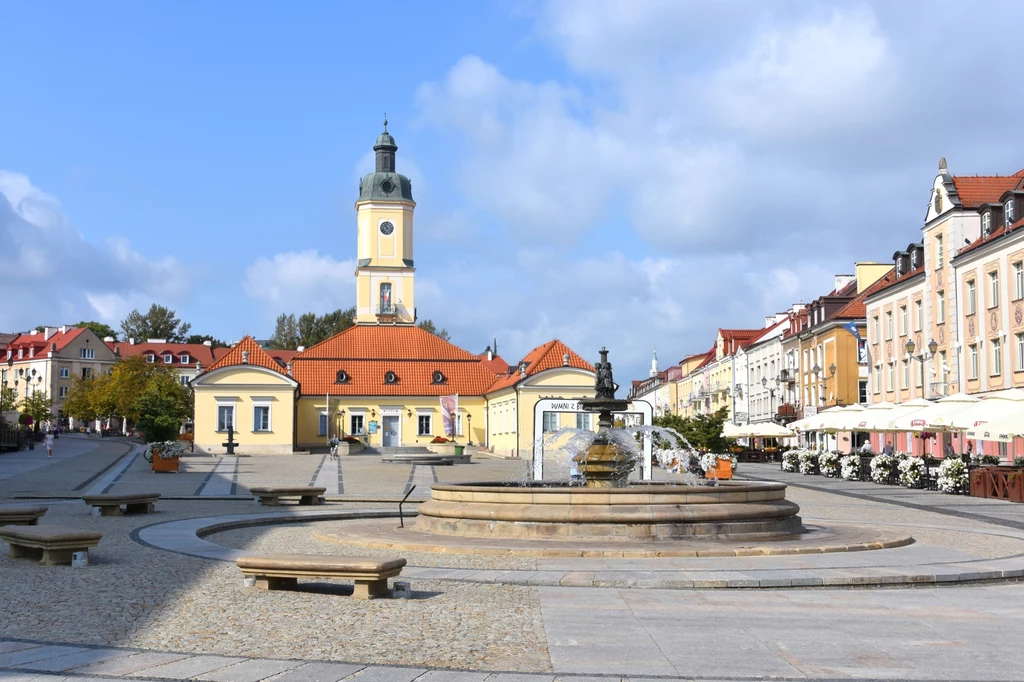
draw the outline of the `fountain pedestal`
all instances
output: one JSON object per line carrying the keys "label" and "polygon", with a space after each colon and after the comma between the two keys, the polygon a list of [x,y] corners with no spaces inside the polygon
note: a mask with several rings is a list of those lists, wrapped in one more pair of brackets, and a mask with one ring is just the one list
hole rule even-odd
{"label": "fountain pedestal", "polygon": [[624,411],[629,406],[627,401],[609,398],[580,399],[581,407],[585,410],[599,413],[598,424],[599,428],[597,437],[585,451],[575,456],[572,461],[577,465],[577,469],[584,479],[584,486],[595,488],[620,488],[628,486],[628,477],[634,466],[633,457],[627,452],[622,451],[609,437],[609,431],[613,426],[612,411]]}

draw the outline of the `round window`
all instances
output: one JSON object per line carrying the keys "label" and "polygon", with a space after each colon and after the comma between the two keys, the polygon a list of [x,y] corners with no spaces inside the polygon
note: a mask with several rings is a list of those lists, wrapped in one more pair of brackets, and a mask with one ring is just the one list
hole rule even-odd
{"label": "round window", "polygon": [[385,383],[391,384],[396,383],[398,379],[396,374],[392,371],[388,371],[385,375]]}
{"label": "round window", "polygon": [[444,374],[440,371],[435,371],[433,374],[433,382],[436,384],[441,384],[445,382],[445,378]]}

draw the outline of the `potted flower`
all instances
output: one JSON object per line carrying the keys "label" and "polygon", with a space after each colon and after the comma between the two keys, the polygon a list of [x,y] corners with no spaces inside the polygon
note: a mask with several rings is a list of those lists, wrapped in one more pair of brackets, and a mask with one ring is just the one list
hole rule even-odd
{"label": "potted flower", "polygon": [[154,472],[179,472],[179,459],[185,451],[182,441],[176,440],[149,442],[144,453],[145,459],[151,463]]}

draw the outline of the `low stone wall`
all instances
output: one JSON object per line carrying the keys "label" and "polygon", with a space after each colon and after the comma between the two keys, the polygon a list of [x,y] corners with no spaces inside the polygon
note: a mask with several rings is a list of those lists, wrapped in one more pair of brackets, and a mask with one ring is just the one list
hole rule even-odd
{"label": "low stone wall", "polygon": [[365,447],[363,443],[351,443],[343,441],[339,444],[337,452],[339,456],[347,456],[357,454],[363,451]]}

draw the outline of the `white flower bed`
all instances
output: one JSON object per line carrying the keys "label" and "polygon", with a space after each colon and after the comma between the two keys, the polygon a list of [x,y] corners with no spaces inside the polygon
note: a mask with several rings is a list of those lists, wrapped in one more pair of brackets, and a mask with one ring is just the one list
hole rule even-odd
{"label": "white flower bed", "polygon": [[180,441],[165,441],[163,442],[155,442],[148,444],[145,453],[145,457],[148,461],[152,461],[154,451],[156,451],[160,459],[170,459],[184,455],[185,451],[184,444]]}
{"label": "white flower bed", "polygon": [[896,466],[896,459],[893,455],[881,454],[872,458],[870,466],[872,481],[878,483],[887,483],[894,466]]}
{"label": "white flower bed", "polygon": [[858,480],[860,475],[861,461],[859,455],[848,455],[841,458],[841,475],[843,479],[850,480]]}
{"label": "white flower bed", "polygon": [[826,452],[819,456],[818,462],[820,473],[824,476],[838,478],[840,470],[840,457],[838,453],[832,452]]}
{"label": "white flower bed", "polygon": [[799,469],[801,474],[808,475],[815,474],[817,469],[818,453],[806,451],[799,454]]}
{"label": "white flower bed", "polygon": [[898,466],[901,484],[909,488],[916,487],[924,473],[925,467],[923,459],[914,457],[909,457],[899,461]]}
{"label": "white flower bed", "polygon": [[801,451],[797,450],[789,450],[782,454],[782,463],[781,467],[783,471],[792,472],[796,472],[799,464],[799,456]]}
{"label": "white flower bed", "polygon": [[940,491],[951,494],[960,494],[964,492],[968,479],[966,467],[960,459],[956,458],[947,458],[940,464],[937,482],[937,486]]}

